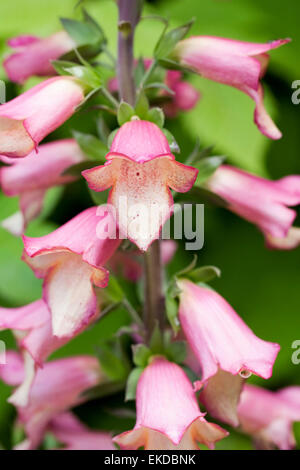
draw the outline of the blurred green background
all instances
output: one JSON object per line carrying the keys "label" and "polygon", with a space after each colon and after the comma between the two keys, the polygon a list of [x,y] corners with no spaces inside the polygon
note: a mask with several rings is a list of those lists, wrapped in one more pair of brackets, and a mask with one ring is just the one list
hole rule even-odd
{"label": "blurred green background", "polygon": [[[299,62],[300,48],[300,3],[296,0],[256,0],[159,0],[146,3],[144,15],[160,15],[169,17],[171,25],[177,26],[193,17],[197,18],[191,34],[208,34],[258,42],[291,36],[292,43],[272,52],[269,70],[264,80],[267,108],[283,133],[283,138],[278,142],[272,142],[260,134],[252,120],[254,105],[249,98],[236,90],[192,76],[189,80],[201,90],[203,96],[196,109],[167,124],[180,144],[182,159],[191,151],[198,136],[202,145],[215,145],[214,152],[225,154],[229,162],[266,177],[277,178],[293,173],[300,173],[300,107],[291,103],[291,83],[300,78]],[[205,246],[199,254],[199,264],[215,264],[222,269],[222,277],[212,284],[232,305],[258,336],[281,344],[281,350],[275,365],[273,377],[268,382],[255,378],[249,380],[274,389],[300,383],[300,365],[292,365],[292,342],[300,338],[300,249],[289,252],[268,251],[265,247],[262,235],[251,225],[223,209],[206,204],[205,209]],[[45,36],[60,29],[59,16],[79,17],[79,10],[74,10],[75,0],[16,0],[9,2],[0,0],[0,53],[6,53],[5,40],[15,35],[30,34]],[[38,298],[41,292],[41,284],[21,261],[22,243],[0,228],[0,304],[5,307],[22,305]],[[42,216],[29,227],[28,235],[43,235],[93,202],[82,180],[64,190],[60,188],[50,191]],[[121,394],[110,398],[94,401],[78,408],[78,414],[92,427],[110,429],[116,432],[130,428],[133,422],[131,406],[125,408]],[[58,357],[79,353],[93,353],[100,339],[111,336],[128,318],[126,312],[120,310],[113,313],[59,351],[53,356]],[[116,29],[117,9],[114,0],[84,1],[85,8],[101,23],[109,39],[112,50],[116,48]],[[150,56],[163,25],[158,21],[147,19],[138,26],[135,52],[136,56]],[[10,445],[14,409],[5,401],[11,389],[0,383],[0,441],[5,447]],[[251,440],[234,431],[229,437],[217,445],[218,449],[251,449]],[[72,119],[49,139],[70,135],[71,129],[86,130],[80,115]],[[17,207],[17,200],[6,198],[0,192],[0,220],[13,213]],[[186,253],[181,249],[169,267],[170,274],[185,265],[191,258],[191,253]],[[11,333],[3,332],[0,337],[10,347],[14,345]],[[19,91],[16,87],[8,85],[8,98],[13,97]],[[295,432],[300,446],[300,424],[295,424]],[[0,78],[5,79],[4,71],[0,69]],[[130,296],[135,287],[128,285]]]}

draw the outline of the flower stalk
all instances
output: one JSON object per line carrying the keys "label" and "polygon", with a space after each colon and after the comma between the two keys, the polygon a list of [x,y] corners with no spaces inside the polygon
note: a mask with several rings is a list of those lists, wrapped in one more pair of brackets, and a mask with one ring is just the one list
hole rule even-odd
{"label": "flower stalk", "polygon": [[118,39],[118,62],[117,71],[119,87],[120,99],[127,102],[131,105],[135,105],[135,86],[133,72],[133,43],[135,28],[139,20],[142,7],[142,0],[118,0],[119,14],[119,21],[118,26],[119,30]]}

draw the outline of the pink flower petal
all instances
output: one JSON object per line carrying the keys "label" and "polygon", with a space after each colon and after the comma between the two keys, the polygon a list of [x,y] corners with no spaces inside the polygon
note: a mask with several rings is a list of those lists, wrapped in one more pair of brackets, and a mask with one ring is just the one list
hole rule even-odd
{"label": "pink flower petal", "polygon": [[283,450],[292,449],[296,444],[293,434],[292,423],[296,421],[300,421],[300,386],[288,387],[277,392],[273,392],[253,385],[245,385],[244,389],[241,395],[241,400],[238,409],[242,430],[246,433],[251,435],[259,443],[263,444],[264,448],[270,448],[273,444]]}
{"label": "pink flower petal", "polygon": [[116,450],[114,444],[113,446],[112,438],[108,432],[92,431],[83,424],[71,413],[64,413],[52,419],[49,429],[59,441],[65,445],[64,450]]}
{"label": "pink flower petal", "polygon": [[54,75],[55,71],[50,61],[57,59],[61,56],[70,51],[76,47],[75,43],[65,31],[61,31],[43,39],[38,38],[24,37],[15,38],[7,43],[11,46],[18,49],[5,59],[3,65],[7,75],[11,81],[22,84],[30,77],[34,75],[43,76]]}
{"label": "pink flower petal", "polygon": [[76,80],[71,77],[61,76],[49,79],[32,88],[11,101],[0,106],[0,153],[9,157],[23,157],[27,155],[34,149],[45,136],[52,132],[62,124],[74,113],[75,109],[84,99],[84,93],[82,88]]}
{"label": "pink flower petal", "polygon": [[38,277],[44,278],[43,294],[52,314],[52,322],[53,334],[58,337],[71,336],[75,334],[91,321],[97,313],[97,301],[93,286],[106,287],[108,280],[108,272],[102,267],[112,255],[120,244],[120,240],[116,238],[111,238],[112,233],[105,233],[105,229],[111,222],[115,225],[111,215],[106,211],[105,215],[97,216],[98,207],[93,207],[86,210],[58,229],[48,235],[38,238],[32,238],[24,237],[24,259],[35,272]]}
{"label": "pink flower petal", "polygon": [[249,371],[266,379],[271,376],[273,364],[280,348],[277,344],[264,341],[255,336],[251,329],[247,326],[226,301],[217,293],[209,288],[198,286],[187,280],[180,280],[178,284],[181,291],[179,313],[180,322],[189,344],[201,366],[202,372],[201,382],[204,383],[218,372],[219,368],[232,374],[236,375],[245,370]]}
{"label": "pink flower petal", "polygon": [[268,61],[268,55],[265,53],[289,42],[289,39],[282,40],[278,40],[263,44],[259,43],[250,43],[209,36],[194,36],[179,42],[175,49],[175,54],[182,64],[192,68],[204,77],[214,81],[234,87],[248,94],[256,102],[255,118],[255,122],[262,133],[268,137],[274,139],[279,139],[281,134],[267,113],[263,105],[263,93],[262,88],[259,84],[259,80],[265,73]]}
{"label": "pink flower petal", "polygon": [[168,361],[162,357],[156,357],[145,369],[138,382],[136,403],[137,411],[137,421],[133,430],[117,436],[114,440],[123,449],[137,449],[142,446],[147,450],[174,449],[182,450],[199,449],[197,443],[201,442],[212,448],[214,443],[228,434],[216,425],[206,422],[199,408],[191,384],[182,369],[177,365]]}
{"label": "pink flower petal", "polygon": [[[277,181],[271,181],[251,174],[233,167],[226,165],[221,165],[207,182],[206,187],[213,192],[220,196],[228,202],[228,208],[242,217],[258,226],[264,234],[267,240],[273,237],[282,239],[283,244],[285,239],[288,235],[293,222],[296,216],[296,212],[288,207],[300,204],[300,176],[295,175],[283,178]],[[293,248],[293,241],[288,240],[287,246],[291,243]],[[292,232],[291,237],[297,237],[295,232]]]}

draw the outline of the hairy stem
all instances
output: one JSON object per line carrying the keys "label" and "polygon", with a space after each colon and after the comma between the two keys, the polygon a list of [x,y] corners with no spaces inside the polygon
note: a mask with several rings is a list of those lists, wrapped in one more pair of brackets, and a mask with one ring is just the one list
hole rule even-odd
{"label": "hairy stem", "polygon": [[117,72],[119,89],[120,99],[125,101],[132,105],[135,105],[135,94],[136,96],[133,69],[134,69],[133,54],[133,43],[135,28],[139,20],[142,6],[142,0],[118,0],[119,12],[119,21],[118,28],[119,26],[118,42],[118,63]]}
{"label": "hairy stem", "polygon": [[148,249],[144,256],[145,276],[145,295],[144,316],[144,320],[148,341],[157,323],[163,330],[164,316],[164,297],[162,291],[162,271],[161,264],[160,241],[156,239]]}

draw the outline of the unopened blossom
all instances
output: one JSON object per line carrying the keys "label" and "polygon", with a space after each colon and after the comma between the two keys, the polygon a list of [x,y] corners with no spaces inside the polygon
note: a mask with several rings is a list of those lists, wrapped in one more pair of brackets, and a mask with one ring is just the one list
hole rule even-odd
{"label": "unopened blossom", "polygon": [[210,448],[214,448],[214,443],[227,436],[227,432],[215,424],[207,422],[204,417],[204,413],[200,411],[192,385],[182,368],[162,357],[155,357],[143,372],[139,379],[137,387],[136,400],[137,417],[134,429],[123,433],[113,439],[122,449],[135,450],[142,447],[146,450],[199,450],[198,442],[204,444]]}
{"label": "unopened blossom", "polygon": [[105,165],[86,170],[82,174],[88,182],[90,188],[95,191],[103,191],[112,188],[109,194],[108,202],[115,208],[116,220],[122,237],[127,238],[137,245],[140,250],[145,251],[152,242],[159,237],[161,228],[164,223],[173,214],[173,199],[170,188],[178,192],[188,192],[196,180],[198,171],[194,168],[175,161],[175,157],[171,152],[167,139],[159,127],[149,121],[134,120],[123,125],[118,131],[113,141],[109,152],[106,156],[107,161]]}
{"label": "unopened blossom", "polygon": [[279,139],[282,135],[268,114],[263,103],[263,89],[260,83],[260,79],[265,75],[269,60],[268,52],[281,46],[291,41],[286,39],[271,41],[267,43],[255,43],[233,40],[211,36],[193,36],[178,43],[174,51],[174,56],[183,65],[191,68],[205,78],[234,87],[245,93],[253,99],[256,105],[254,117],[255,123],[263,134],[272,139]]}
{"label": "unopened blossom", "polygon": [[300,386],[290,386],[275,392],[252,385],[245,385],[244,389],[242,393],[238,409],[238,413],[242,430],[253,437],[255,443],[258,448],[269,449],[276,447],[282,450],[289,450],[294,448],[296,444],[293,432],[293,423],[300,420]]}
{"label": "unopened blossom", "polygon": [[48,135],[64,123],[75,111],[76,107],[84,101],[84,92],[83,88],[75,78],[67,76],[58,76],[47,80],[35,86],[19,96],[4,104],[0,105],[0,154],[9,157],[23,157],[29,154],[32,150],[37,149],[38,144]]}
{"label": "unopened blossom", "polygon": [[[116,273],[120,273],[128,280],[133,282],[137,282],[143,275],[142,252],[137,250],[133,251],[126,251],[118,250],[109,261],[109,267]],[[167,265],[172,259],[177,249],[177,245],[175,241],[171,240],[162,240],[160,246],[161,257],[161,261],[162,265]]]}
{"label": "unopened blossom", "polygon": [[175,118],[180,111],[188,111],[194,108],[198,102],[200,98],[200,93],[190,84],[186,81],[182,79],[182,73],[178,71],[173,70],[169,70],[166,75],[165,84],[175,93],[171,98],[170,102],[164,104],[163,109],[167,117],[171,118]]}
{"label": "unopened blossom", "polygon": [[69,412],[65,412],[52,419],[48,427],[48,432],[51,432],[54,436],[63,446],[63,450],[116,450],[112,440],[112,436],[108,432],[91,430],[77,419],[75,415]]}
{"label": "unopened blossom", "polygon": [[[97,358],[89,356],[77,356],[58,360],[47,362],[43,368],[38,370],[34,381],[30,390],[29,403],[24,407],[17,407],[19,423],[23,426],[27,437],[25,441],[16,448],[25,450],[37,448],[44,436],[44,432],[51,420],[64,411],[85,401],[86,399],[83,392],[97,385],[106,379],[100,368]],[[7,351],[7,364],[0,366],[0,378],[5,382],[13,386],[18,385],[23,381],[24,375],[24,368],[21,355],[13,351]]]}
{"label": "unopened blossom", "polygon": [[239,422],[236,413],[236,408],[242,385],[242,379],[252,373],[267,380],[272,374],[273,365],[280,348],[278,344],[265,341],[258,338],[236,313],[223,297],[213,290],[207,287],[197,285],[188,280],[182,279],[177,282],[180,292],[179,318],[183,332],[188,342],[190,349],[198,362],[201,373],[201,379],[194,384],[196,389],[203,389],[200,396],[209,412],[215,417],[236,426]]}
{"label": "unopened blossom", "polygon": [[[24,379],[21,385],[15,390],[14,394],[10,397],[9,401],[16,406],[25,406],[27,405],[31,387],[38,367],[42,367],[48,356],[68,342],[72,338],[68,337],[58,337],[53,335],[52,328],[51,315],[48,307],[44,300],[41,299],[22,307],[14,308],[0,308],[0,330],[11,329],[17,341],[18,346],[23,355],[25,372]],[[78,334],[91,323],[97,319],[100,313],[96,308],[94,316],[90,316],[88,324],[82,324],[82,328],[74,333]]]}
{"label": "unopened blossom", "polygon": [[65,139],[41,145],[38,148],[38,153],[32,151],[26,158],[18,159],[10,159],[11,165],[0,168],[0,186],[4,194],[8,196],[19,196],[19,201],[20,211],[1,222],[2,226],[18,236],[23,234],[28,223],[39,215],[43,207],[43,203],[47,190],[52,187],[68,183],[73,181],[77,178],[69,174],[63,175],[64,170],[71,166],[83,161],[85,157],[74,139]]}
{"label": "unopened blossom", "polygon": [[265,179],[228,165],[221,165],[206,183],[207,188],[218,195],[226,201],[228,205],[228,209],[256,225],[264,234],[267,246],[271,248],[288,250],[297,247],[300,243],[300,228],[292,227],[297,214],[297,212],[289,207],[300,204],[300,176],[296,175],[288,176],[275,181]]}
{"label": "unopened blossom", "polygon": [[55,75],[55,70],[50,62],[57,59],[76,47],[76,43],[71,38],[64,30],[45,38],[41,38],[34,36],[19,36],[11,39],[6,43],[15,50],[3,61],[3,66],[9,79],[13,82],[23,84],[30,76],[48,76]]}
{"label": "unopened blossom", "polygon": [[105,287],[108,282],[108,271],[103,267],[119,246],[120,241],[117,237],[115,223],[109,211],[103,211],[102,215],[97,215],[98,207],[90,207],[53,232],[45,236],[37,238],[23,237],[24,245],[24,253],[23,257],[26,262],[33,270],[38,278],[43,278],[43,297],[50,310],[52,318],[52,330],[54,335],[59,337],[72,336],[81,330],[83,326],[89,324],[90,320],[95,314],[98,308],[98,304],[94,286]]}

